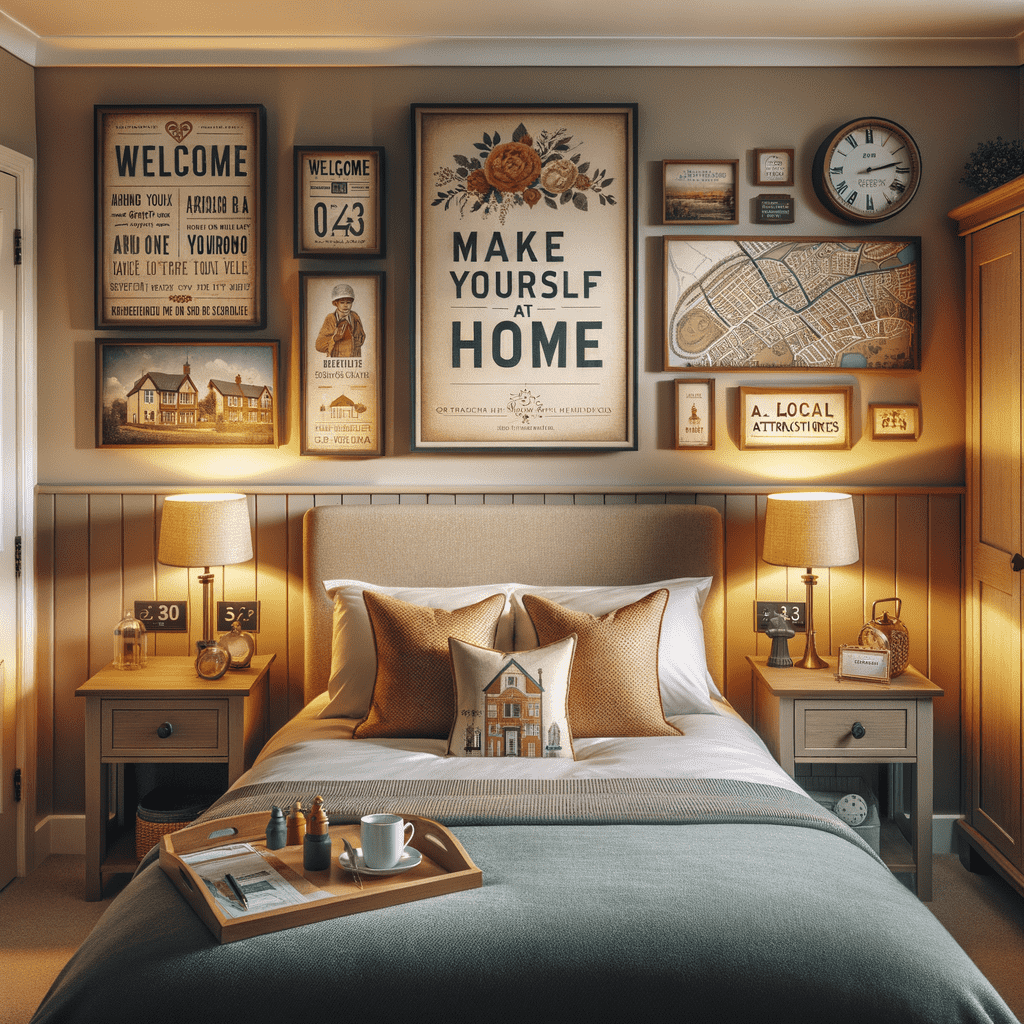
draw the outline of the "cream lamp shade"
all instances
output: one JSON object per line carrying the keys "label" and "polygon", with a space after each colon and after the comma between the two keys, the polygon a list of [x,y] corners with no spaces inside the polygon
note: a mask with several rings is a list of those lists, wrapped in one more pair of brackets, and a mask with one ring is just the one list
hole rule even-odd
{"label": "cream lamp shade", "polygon": [[770,564],[793,567],[830,567],[852,564],[860,558],[852,496],[824,491],[768,495],[763,550],[763,559]]}
{"label": "cream lamp shade", "polygon": [[248,504],[244,495],[232,493],[170,495],[164,502],[157,559],[162,564],[183,567],[203,567],[205,571],[198,578],[202,585],[203,603],[202,624],[203,644],[212,643],[214,634],[214,604],[212,598],[213,575],[209,567],[241,563],[253,558]]}
{"label": "cream lamp shade", "polygon": [[797,663],[797,667],[808,669],[827,668],[827,664],[816,652],[813,610],[813,594],[817,579],[812,568],[848,565],[859,560],[859,549],[852,497],[848,494],[825,492],[797,492],[768,495],[762,558],[770,564],[791,567],[806,567],[806,573],[801,577],[806,587],[806,646],[803,658]]}
{"label": "cream lamp shade", "polygon": [[163,507],[158,554],[158,561],[163,564],[184,567],[204,567],[229,565],[247,561],[253,557],[248,506],[245,495],[228,493],[174,495],[166,498]]}

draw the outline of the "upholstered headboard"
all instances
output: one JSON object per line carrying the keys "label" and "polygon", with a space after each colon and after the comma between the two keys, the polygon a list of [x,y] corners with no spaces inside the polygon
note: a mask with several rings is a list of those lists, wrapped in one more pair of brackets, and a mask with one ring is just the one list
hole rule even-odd
{"label": "upholstered headboard", "polygon": [[356,504],[317,506],[304,515],[305,695],[306,702],[326,690],[330,671],[333,605],[322,584],[325,579],[350,578],[386,586],[454,586],[513,582],[543,586],[640,584],[678,577],[714,576],[703,617],[709,671],[722,691],[724,670],[724,610],[722,522],[716,509],[697,505],[516,505]]}

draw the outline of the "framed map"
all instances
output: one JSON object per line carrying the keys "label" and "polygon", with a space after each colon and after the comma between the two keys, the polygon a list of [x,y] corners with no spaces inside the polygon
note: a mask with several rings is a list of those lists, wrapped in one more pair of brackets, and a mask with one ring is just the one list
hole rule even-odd
{"label": "framed map", "polygon": [[920,237],[816,238],[672,236],[664,238],[664,370],[700,369],[920,370]]}

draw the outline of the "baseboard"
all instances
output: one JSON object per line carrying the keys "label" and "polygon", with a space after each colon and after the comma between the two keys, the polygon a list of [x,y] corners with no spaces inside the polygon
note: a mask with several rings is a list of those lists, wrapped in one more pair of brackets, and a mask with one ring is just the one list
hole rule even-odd
{"label": "baseboard", "polygon": [[933,820],[933,855],[958,853],[955,838],[956,823],[963,817],[960,815],[934,815]]}
{"label": "baseboard", "polygon": [[36,823],[34,835],[34,866],[38,866],[48,855],[85,855],[86,845],[85,814],[76,815],[50,815]]}

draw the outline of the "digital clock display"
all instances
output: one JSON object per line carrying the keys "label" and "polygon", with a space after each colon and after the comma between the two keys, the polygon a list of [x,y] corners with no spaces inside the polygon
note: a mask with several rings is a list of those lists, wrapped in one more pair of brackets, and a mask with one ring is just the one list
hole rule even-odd
{"label": "digital clock display", "polygon": [[134,601],[134,614],[136,619],[143,623],[147,631],[178,632],[188,632],[188,614],[186,601]]}

